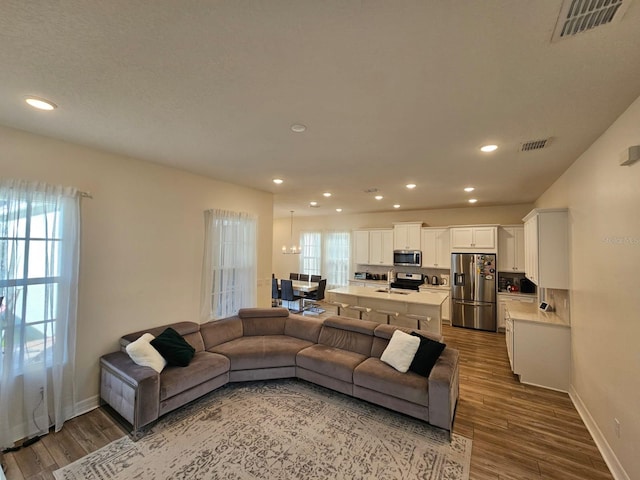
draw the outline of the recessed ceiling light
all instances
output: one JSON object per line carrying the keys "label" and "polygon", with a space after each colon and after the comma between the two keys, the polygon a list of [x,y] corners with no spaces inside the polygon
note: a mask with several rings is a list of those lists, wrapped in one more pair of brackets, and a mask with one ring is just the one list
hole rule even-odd
{"label": "recessed ceiling light", "polygon": [[307,127],[305,125],[301,124],[294,124],[290,127],[293,132],[297,133],[301,133],[305,131],[306,131]]}
{"label": "recessed ceiling light", "polygon": [[407,184],[406,187],[406,188],[410,189],[414,189],[416,186],[416,184],[409,183],[411,184]]}
{"label": "recessed ceiling light", "polygon": [[470,203],[476,203],[478,200],[474,198],[470,199],[467,201]]}
{"label": "recessed ceiling light", "polygon": [[473,187],[465,187],[464,190],[466,192],[471,192],[475,190],[475,188]]}
{"label": "recessed ceiling light", "polygon": [[395,204],[394,203],[393,208],[397,209],[401,207],[400,206],[399,204]]}
{"label": "recessed ceiling light", "polygon": [[341,211],[342,213],[342,208],[336,208],[336,212],[340,213]]}
{"label": "recessed ceiling light", "polygon": [[282,184],[283,182],[283,180],[279,178],[275,178],[274,180],[273,178],[273,183],[278,184]]}
{"label": "recessed ceiling light", "polygon": [[311,201],[310,204],[310,206],[317,206],[318,204],[319,203],[315,201]]}
{"label": "recessed ceiling light", "polygon": [[487,153],[492,152],[498,149],[498,146],[496,145],[485,145],[480,148],[481,151]]}
{"label": "recessed ceiling light", "polygon": [[324,195],[322,196],[327,197],[331,197],[332,194],[330,192],[326,192],[322,194]]}
{"label": "recessed ceiling light", "polygon": [[376,200],[382,200],[383,198],[383,196],[379,195],[378,195],[374,197]]}
{"label": "recessed ceiling light", "polygon": [[33,107],[41,110],[45,110],[50,111],[56,109],[57,105],[45,99],[31,96],[26,98],[25,99],[26,103]]}

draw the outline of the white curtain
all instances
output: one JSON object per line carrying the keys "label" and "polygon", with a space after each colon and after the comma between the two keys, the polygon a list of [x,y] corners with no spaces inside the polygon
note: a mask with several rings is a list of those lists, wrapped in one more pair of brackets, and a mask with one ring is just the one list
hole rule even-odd
{"label": "white curtain", "polygon": [[224,318],[236,314],[240,308],[257,306],[257,267],[256,238],[256,217],[249,214],[216,209],[205,211],[205,240],[201,300],[201,321]]}
{"label": "white curtain", "polygon": [[350,258],[350,232],[329,232],[325,234],[324,244],[323,267],[324,276],[327,278],[327,288],[333,288],[348,285]]}
{"label": "white curtain", "polygon": [[0,180],[0,296],[4,297],[0,312],[1,341],[2,353],[0,365],[0,447],[11,447],[16,440],[46,433],[52,423],[58,432],[66,420],[76,415],[75,360],[77,300],[80,230],[79,197],[75,189],[17,180]]}

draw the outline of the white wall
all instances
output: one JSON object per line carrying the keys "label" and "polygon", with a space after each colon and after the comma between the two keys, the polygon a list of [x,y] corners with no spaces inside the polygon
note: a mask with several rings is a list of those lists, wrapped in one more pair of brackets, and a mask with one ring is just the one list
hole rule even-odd
{"label": "white wall", "polygon": [[[394,222],[407,222],[412,221],[423,222],[425,226],[433,227],[438,226],[481,224],[522,224],[522,218],[533,208],[533,204],[517,204],[519,205],[484,207],[477,206],[461,208],[403,211],[362,214],[334,214],[327,216],[305,216],[294,213],[293,230],[293,239],[296,245],[299,241],[300,231],[351,231],[355,229],[378,228],[392,228]],[[299,272],[299,255],[282,255],[282,245],[291,245],[291,221],[288,217],[274,219],[273,257],[272,261],[274,272],[277,278],[288,277],[290,272]]]}
{"label": "white wall", "polygon": [[201,273],[204,238],[204,209],[215,208],[249,212],[258,216],[258,293],[260,306],[269,306],[272,250],[273,201],[271,194],[229,184],[166,167],[6,128],[0,126],[0,176],[11,178],[20,178],[73,186],[93,194],[93,199],[82,199],[82,228],[78,316],[77,371],[79,400],[90,404],[98,393],[100,355],[117,349],[119,336],[132,331],[177,321],[199,321]]}
{"label": "white wall", "polygon": [[[600,441],[605,449],[609,446],[630,478],[640,478],[640,458],[637,453],[640,442],[640,291],[637,285],[640,266],[640,163],[624,167],[618,165],[628,146],[640,145],[640,97],[536,202],[537,208],[570,207],[571,263],[572,385],[576,396],[585,406],[603,437]],[[621,421],[620,438],[615,434],[614,417]]]}

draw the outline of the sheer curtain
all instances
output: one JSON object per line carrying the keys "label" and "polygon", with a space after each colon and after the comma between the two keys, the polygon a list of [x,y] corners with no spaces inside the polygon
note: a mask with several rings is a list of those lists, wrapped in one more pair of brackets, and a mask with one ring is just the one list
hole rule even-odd
{"label": "sheer curtain", "polygon": [[52,423],[60,431],[65,420],[75,416],[75,361],[77,294],[80,231],[79,198],[75,189],[17,180],[0,180],[0,296],[4,297],[0,309],[1,345],[2,349],[0,367],[0,446],[10,448],[15,440],[46,433]]}
{"label": "sheer curtain", "polygon": [[349,274],[350,250],[350,232],[329,232],[325,234],[323,262],[323,269],[324,275],[327,279],[327,284],[329,288],[348,285]]}
{"label": "sheer curtain", "polygon": [[257,306],[257,283],[256,218],[250,214],[214,209],[205,211],[205,242],[201,299],[201,313],[202,321],[224,318],[236,314],[240,308]]}

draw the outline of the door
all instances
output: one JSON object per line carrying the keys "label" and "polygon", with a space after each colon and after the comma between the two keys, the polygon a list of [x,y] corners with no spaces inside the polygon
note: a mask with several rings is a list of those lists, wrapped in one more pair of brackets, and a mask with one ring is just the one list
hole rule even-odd
{"label": "door", "polygon": [[473,300],[473,292],[471,275],[473,271],[473,260],[474,254],[460,253],[452,253],[451,269],[451,295],[453,299]]}

